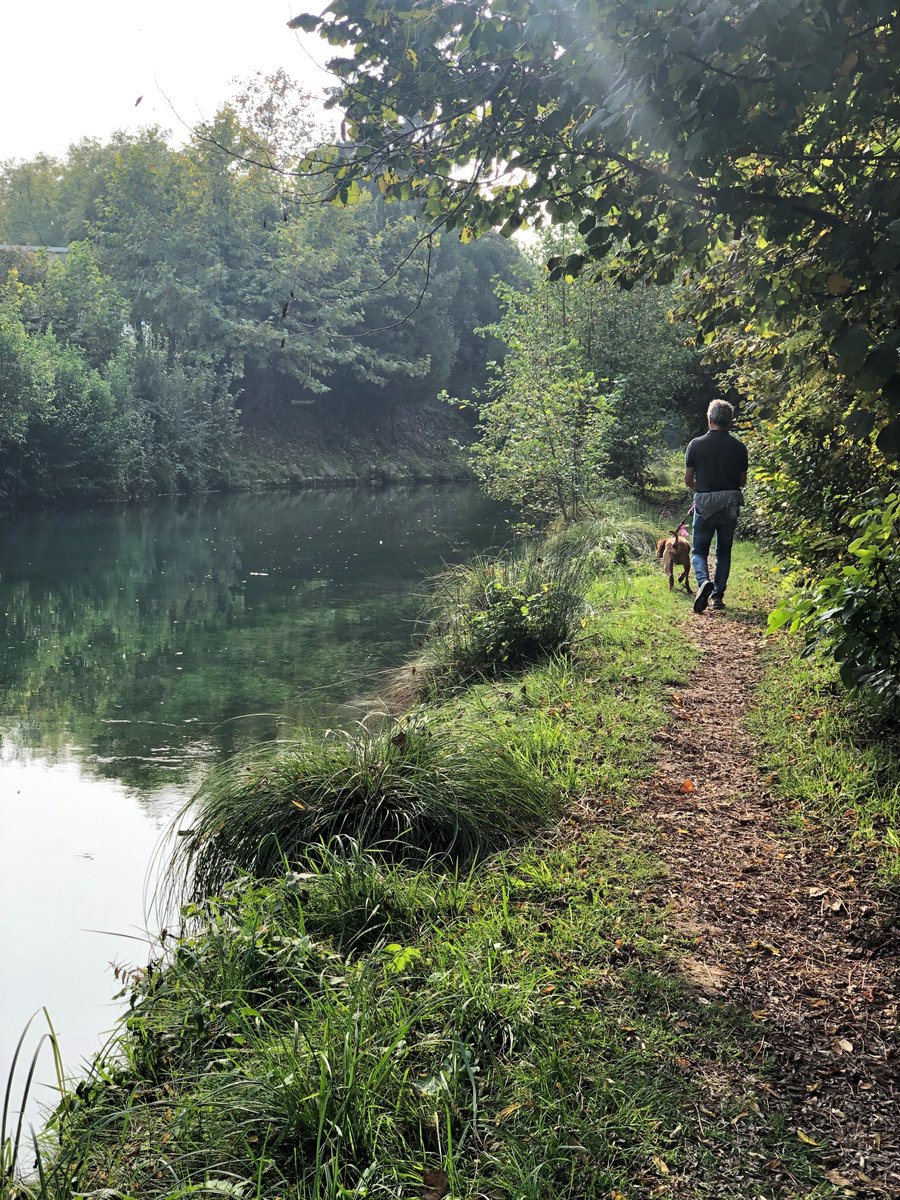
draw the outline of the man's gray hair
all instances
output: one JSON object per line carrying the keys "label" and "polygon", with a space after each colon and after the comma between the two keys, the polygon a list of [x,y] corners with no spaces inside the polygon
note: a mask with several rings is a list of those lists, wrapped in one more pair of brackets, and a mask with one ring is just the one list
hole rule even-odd
{"label": "man's gray hair", "polygon": [[727,429],[731,427],[734,421],[734,409],[732,404],[722,399],[714,399],[709,405],[707,411],[707,417],[709,422],[719,425]]}

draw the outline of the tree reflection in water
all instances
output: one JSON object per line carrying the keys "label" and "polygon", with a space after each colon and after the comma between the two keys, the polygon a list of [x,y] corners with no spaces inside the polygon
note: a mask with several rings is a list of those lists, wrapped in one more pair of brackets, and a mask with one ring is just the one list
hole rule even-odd
{"label": "tree reflection in water", "polygon": [[76,756],[83,772],[116,778],[141,795],[191,784],[199,767],[251,743],[284,735],[295,722],[347,720],[341,705],[377,685],[379,671],[402,660],[411,646],[422,578],[448,563],[508,539],[508,527],[497,507],[470,488],[422,487],[239,496],[129,508],[105,507],[81,513],[32,515],[15,519],[0,537],[0,726],[5,760],[37,755],[52,762]]}

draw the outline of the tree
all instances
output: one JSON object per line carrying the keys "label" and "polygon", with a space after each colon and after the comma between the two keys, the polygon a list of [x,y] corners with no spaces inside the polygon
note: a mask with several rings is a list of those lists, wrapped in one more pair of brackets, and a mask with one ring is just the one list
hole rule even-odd
{"label": "tree", "polygon": [[[900,453],[900,136],[900,11],[887,0],[704,0],[700,2],[644,0],[457,0],[453,3],[366,6],[358,0],[334,0],[322,17],[300,16],[294,22],[354,51],[330,64],[342,81],[332,101],[346,113],[351,146],[329,162],[308,161],[307,170],[330,170],[335,196],[360,179],[373,179],[386,196],[418,200],[435,222],[459,230],[464,241],[491,227],[510,233],[527,223],[575,222],[585,246],[549,261],[553,278],[584,273],[632,286],[638,278],[664,285],[681,278],[691,285],[691,314],[714,362],[730,364],[724,377],[742,389],[765,468],[770,500],[763,515],[776,542],[807,569],[827,543],[832,559],[846,556],[850,522],[871,502],[843,472],[851,460],[882,502],[897,482]],[[811,556],[795,533],[802,514],[795,511],[813,473],[827,502],[813,505]],[[844,511],[837,540],[827,522],[834,508]],[[777,442],[790,433],[792,445],[784,452]]]}
{"label": "tree", "polygon": [[[14,356],[19,368],[36,358],[49,361],[45,419],[36,420],[26,393],[7,413],[17,449],[5,459],[7,501],[58,495],[60,486],[95,494],[104,486],[97,471],[52,469],[65,458],[64,431],[71,416],[75,449],[81,428],[77,414],[95,408],[98,438],[107,437],[109,494],[139,494],[225,485],[235,473],[239,413],[243,427],[285,425],[284,412],[293,402],[311,407],[305,415],[331,439],[398,429],[414,407],[424,412],[459,369],[466,385],[483,383],[492,347],[474,338],[472,329],[498,317],[491,277],[514,277],[519,251],[503,238],[485,238],[482,253],[431,231],[410,205],[388,205],[375,187],[349,188],[342,204],[328,202],[326,180],[297,178],[292,169],[319,138],[306,95],[281,72],[270,78],[257,77],[178,149],[159,128],[115,135],[107,144],[85,139],[61,159],[0,167],[0,232],[12,240],[68,242],[67,256],[4,252],[3,261],[13,272],[6,293],[26,339]],[[103,419],[97,380],[111,389],[115,420]],[[54,391],[54,379],[67,381],[65,395]]]}
{"label": "tree", "polygon": [[39,286],[29,289],[29,297],[23,305],[29,325],[40,330],[52,329],[60,341],[80,348],[91,366],[99,367],[114,355],[122,340],[127,317],[127,306],[109,275],[102,273],[90,244],[83,242],[73,242],[65,256],[43,256],[42,261],[42,278]]}
{"label": "tree", "polygon": [[23,494],[56,500],[74,494],[85,497],[121,497],[127,495],[127,481],[123,476],[121,454],[121,422],[111,388],[75,344],[63,345],[50,333],[34,339],[36,349],[44,354],[52,372],[51,401],[31,419],[26,442],[17,463]]}
{"label": "tree", "polygon": [[336,0],[321,18],[302,16],[296,22],[355,52],[331,63],[343,82],[333,101],[345,111],[352,144],[331,167],[335,195],[361,177],[374,179],[389,198],[420,198],[427,212],[464,235],[499,226],[508,234],[526,222],[576,221],[586,248],[553,262],[555,272],[573,274],[614,251],[610,271],[627,284],[638,274],[666,284],[682,269],[706,270],[737,253],[743,264],[726,296],[710,295],[698,313],[707,331],[734,320],[784,324],[801,316],[816,327],[831,369],[858,392],[886,451],[900,450],[895,393],[900,392],[896,350],[900,337],[893,321],[900,288],[900,149],[895,134],[900,46],[900,17],[888,0],[825,0],[675,3],[661,9],[654,0],[576,0],[562,7],[547,0],[462,0],[450,4],[365,7],[357,0]]}
{"label": "tree", "polygon": [[0,170],[0,242],[22,245],[61,245],[66,241],[59,203],[59,182],[63,168],[59,160],[43,154],[30,161],[22,163],[5,162]]}
{"label": "tree", "polygon": [[[17,307],[8,292],[0,295],[0,458],[12,453],[25,442],[29,426],[34,417],[48,409],[52,393],[52,371],[46,358],[28,336]],[[0,490],[6,487],[0,482]]]}
{"label": "tree", "polygon": [[497,291],[505,309],[500,320],[482,331],[501,343],[506,350],[492,383],[478,399],[480,441],[471,450],[472,463],[488,492],[526,508],[569,518],[597,494],[603,480],[618,479],[635,488],[645,485],[653,456],[661,449],[663,428],[680,417],[680,407],[707,383],[696,351],[685,344],[691,328],[671,320],[672,290],[640,285],[629,291],[579,278],[549,279],[539,266],[549,252],[578,243],[571,230],[551,239],[545,238],[531,256],[532,275],[525,287],[500,286]]}

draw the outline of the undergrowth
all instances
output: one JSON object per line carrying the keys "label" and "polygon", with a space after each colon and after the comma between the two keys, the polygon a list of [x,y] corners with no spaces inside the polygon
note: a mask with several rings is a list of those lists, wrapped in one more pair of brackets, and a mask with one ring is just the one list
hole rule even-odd
{"label": "undergrowth", "polygon": [[550,531],[545,538],[520,545],[497,558],[479,557],[437,576],[426,599],[424,646],[415,660],[395,676],[390,698],[395,705],[436,698],[480,679],[503,676],[555,656],[574,653],[585,637],[596,602],[610,603],[624,586],[626,567],[652,555],[656,536],[654,523],[639,505],[621,500],[602,515],[590,515],[572,525]]}
{"label": "undergrowth", "polygon": [[248,870],[260,879],[283,873],[316,846],[337,845],[349,839],[398,858],[452,855],[461,861],[498,848],[553,818],[560,796],[534,764],[534,747],[509,743],[491,723],[449,722],[419,709],[400,721],[371,729],[362,723],[354,732],[302,733],[288,744],[260,750],[213,771],[181,815],[171,877],[175,886],[184,883],[195,897],[212,895],[237,873]]}
{"label": "undergrowth", "polygon": [[837,832],[839,843],[863,852],[875,851],[885,882],[900,882],[900,730],[858,694],[848,693],[840,681],[837,665],[823,654],[803,655],[800,641],[782,635],[767,650],[768,663],[752,725],[762,744],[764,764],[772,787],[794,804],[797,821],[829,825]]}
{"label": "undergrowth", "polygon": [[[597,831],[580,841],[536,846],[497,859],[477,873],[410,871],[361,854],[307,863],[308,869],[264,885],[242,876],[219,898],[188,908],[191,931],[167,957],[168,967],[139,978],[121,1044],[123,1058],[92,1077],[59,1111],[63,1151],[49,1169],[52,1181],[85,1192],[107,1191],[163,1198],[200,1192],[292,1198],[423,1195],[424,1172],[431,1171],[450,1195],[516,1198],[648,1196],[687,1174],[714,1181],[708,1194],[735,1195],[745,1168],[734,1149],[763,1163],[780,1154],[754,1093],[754,1079],[739,1066],[740,1026],[727,1011],[705,1005],[671,970],[666,929],[641,903],[641,892],[656,872],[652,863]],[[345,897],[358,900],[345,922]]]}

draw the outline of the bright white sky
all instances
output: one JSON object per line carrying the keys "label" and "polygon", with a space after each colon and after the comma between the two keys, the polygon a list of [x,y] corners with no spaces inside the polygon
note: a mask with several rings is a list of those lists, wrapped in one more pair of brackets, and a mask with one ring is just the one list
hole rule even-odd
{"label": "bright white sky", "polygon": [[40,151],[61,156],[70,144],[86,136],[105,138],[118,129],[135,130],[142,125],[159,124],[181,141],[199,120],[212,117],[219,103],[233,94],[232,81],[282,67],[311,92],[320,93],[330,80],[321,67],[333,49],[319,39],[290,31],[285,23],[298,12],[314,10],[305,0],[55,0],[0,0],[0,42],[3,62],[0,71],[0,160],[31,158]]}

